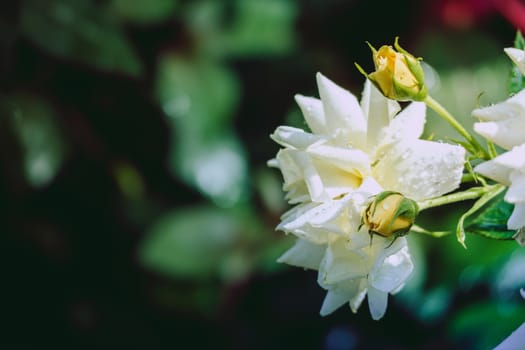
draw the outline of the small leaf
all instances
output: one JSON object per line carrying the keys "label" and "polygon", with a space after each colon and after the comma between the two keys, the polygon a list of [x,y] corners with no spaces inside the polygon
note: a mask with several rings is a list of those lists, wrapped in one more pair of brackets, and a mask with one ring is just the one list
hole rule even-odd
{"label": "small leaf", "polygon": [[[518,67],[514,64],[511,70],[508,88],[509,94],[514,94],[520,91],[525,88],[525,78]],[[514,47],[521,50],[525,50],[525,39],[522,35],[520,31],[518,31],[515,38]]]}
{"label": "small leaf", "polygon": [[65,0],[50,0],[46,1],[32,0],[23,1],[21,13],[21,28],[23,33],[27,38],[47,52],[60,57],[108,71],[115,71],[135,76],[139,75],[142,70],[142,65],[119,26],[114,22],[90,1],[84,0],[69,1]]}
{"label": "small leaf", "polygon": [[474,217],[469,218],[468,222],[465,226],[465,231],[468,233],[475,233],[489,238],[503,240],[511,240],[515,234],[515,231],[507,229],[507,222],[515,206],[504,201],[504,192],[499,192],[496,196],[491,199],[489,203],[485,206],[484,210],[480,212]]}
{"label": "small leaf", "polygon": [[506,188],[500,185],[495,185],[494,188],[486,193],[474,203],[474,204],[467,212],[462,215],[458,221],[456,232],[458,242],[466,249],[465,240],[465,234],[464,221],[472,215],[476,213],[492,199],[500,193]]}

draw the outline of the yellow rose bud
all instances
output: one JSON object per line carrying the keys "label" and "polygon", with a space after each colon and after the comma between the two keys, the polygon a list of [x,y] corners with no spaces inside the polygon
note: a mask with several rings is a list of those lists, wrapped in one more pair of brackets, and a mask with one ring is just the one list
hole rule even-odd
{"label": "yellow rose bud", "polygon": [[366,75],[382,93],[387,98],[403,101],[411,100],[420,101],[424,100],[427,95],[427,89],[424,80],[424,74],[419,60],[401,48],[398,43],[397,37],[394,44],[395,49],[390,46],[382,46],[378,51],[370,45],[372,51],[375,67],[375,71],[370,74],[366,74],[360,66],[356,65],[361,72]]}
{"label": "yellow rose bud", "polygon": [[385,191],[376,196],[366,209],[363,218],[363,223],[367,225],[371,233],[375,233],[385,237],[406,235],[409,231],[418,213],[418,208],[416,202],[405,197],[401,194],[397,192]]}

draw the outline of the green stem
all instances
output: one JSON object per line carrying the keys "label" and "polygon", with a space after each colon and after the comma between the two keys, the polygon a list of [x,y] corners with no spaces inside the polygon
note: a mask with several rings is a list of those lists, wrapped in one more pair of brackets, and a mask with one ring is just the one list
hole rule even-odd
{"label": "green stem", "polygon": [[476,181],[476,177],[471,173],[467,173],[463,174],[461,179],[461,183],[474,182]]}
{"label": "green stem", "polygon": [[482,158],[486,159],[490,159],[490,156],[487,152],[467,130],[438,102],[429,95],[424,99],[425,104],[432,109],[441,117],[457,130],[458,133],[462,135],[465,139],[479,154]]}
{"label": "green stem", "polygon": [[477,187],[473,187],[467,190],[446,195],[441,197],[430,199],[417,203],[420,212],[426,209],[440,206],[457,202],[474,199],[478,198],[482,196],[486,193],[492,190],[496,185],[491,186]]}

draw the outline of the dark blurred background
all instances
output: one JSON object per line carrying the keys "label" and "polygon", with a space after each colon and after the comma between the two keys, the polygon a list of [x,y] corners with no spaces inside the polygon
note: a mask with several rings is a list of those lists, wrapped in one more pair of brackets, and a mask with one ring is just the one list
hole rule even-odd
{"label": "dark blurred background", "polygon": [[[471,108],[504,99],[511,64],[502,49],[512,45],[517,28],[525,29],[525,5],[519,0],[437,0],[427,1],[303,0],[28,0],[3,4],[0,13],[0,216],[2,272],[1,343],[11,350],[49,346],[56,348],[223,349],[486,349],[494,346],[525,320],[525,305],[517,291],[525,285],[525,252],[514,242],[500,242],[468,236],[466,251],[453,238],[409,237],[417,269],[403,292],[392,298],[385,318],[378,322],[371,320],[366,302],[355,316],[346,306],[324,319],[318,314],[325,292],[316,284],[316,273],[279,265],[275,261],[294,241],[274,229],[287,206],[282,197],[280,173],[265,166],[279,148],[268,137],[279,124],[306,126],[292,96],[296,93],[316,96],[315,73],[319,71],[359,96],[363,79],[353,65],[357,61],[369,72],[373,67],[366,41],[377,47],[392,43],[396,35],[404,48],[425,59],[431,92],[469,125]],[[441,229],[453,227],[464,206],[437,210],[420,219],[423,224]],[[440,139],[455,137],[454,132],[429,112],[427,128]]]}

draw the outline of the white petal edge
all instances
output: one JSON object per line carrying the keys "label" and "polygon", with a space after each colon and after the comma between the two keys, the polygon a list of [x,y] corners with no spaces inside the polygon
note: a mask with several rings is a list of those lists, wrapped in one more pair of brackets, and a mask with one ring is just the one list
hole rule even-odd
{"label": "white petal edge", "polygon": [[281,256],[277,260],[277,262],[299,267],[302,267],[306,269],[318,270],[320,264],[323,257],[325,253],[326,247],[323,245],[314,244],[307,241],[303,239],[297,239],[294,245]]}
{"label": "white petal edge", "polygon": [[287,126],[279,126],[270,137],[276,142],[281,145],[285,147],[289,147],[293,149],[303,150],[313,144],[317,143],[321,143],[326,141],[323,137],[306,132],[303,130],[298,128]]}
{"label": "white petal edge", "polygon": [[512,170],[505,166],[496,163],[494,159],[484,162],[475,166],[473,171],[487,177],[507,186],[511,185],[510,184],[510,174]]}
{"label": "white petal edge", "polygon": [[370,152],[378,145],[381,135],[382,130],[389,125],[392,119],[401,108],[397,101],[391,100],[383,96],[379,90],[367,79],[365,83],[361,101],[361,106],[367,120],[367,148]]}
{"label": "white petal edge", "polygon": [[295,96],[295,100],[299,106],[301,110],[307,124],[314,134],[322,135],[326,135],[327,133],[325,116],[322,103],[320,99],[305,96],[298,94]]}
{"label": "white petal edge", "polygon": [[492,350],[518,350],[523,349],[523,345],[525,342],[525,323],[524,323],[513,332],[497,346]]}
{"label": "white petal edge", "polygon": [[377,320],[381,319],[384,315],[386,311],[388,303],[388,294],[373,287],[369,286],[368,289],[368,302],[371,315],[373,320]]}
{"label": "white petal edge", "polygon": [[525,76],[525,54],[524,50],[522,50],[515,48],[505,48],[504,51],[516,65]]}
{"label": "white petal edge", "polygon": [[345,89],[342,88],[320,73],[317,73],[316,77],[320,95],[323,105],[327,128],[332,134],[336,134],[338,130],[344,130],[350,138],[348,141],[357,145],[363,145],[366,131],[366,121],[362,110],[355,96]]}
{"label": "white petal edge", "polygon": [[510,203],[525,203],[525,174],[520,171],[513,171],[510,176],[511,185],[509,187],[505,195],[504,200]]}
{"label": "white petal edge", "polygon": [[513,212],[509,218],[508,222],[507,223],[507,227],[512,230],[517,230],[522,228],[525,227],[525,204],[519,203],[517,205],[516,203]]}

